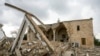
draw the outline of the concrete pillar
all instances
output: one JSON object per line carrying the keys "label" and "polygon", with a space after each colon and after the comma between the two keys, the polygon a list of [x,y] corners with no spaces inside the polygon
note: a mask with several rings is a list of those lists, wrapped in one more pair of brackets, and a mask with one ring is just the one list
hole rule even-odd
{"label": "concrete pillar", "polygon": [[29,26],[28,36],[27,37],[28,42],[31,42],[35,40],[35,34],[31,29]]}
{"label": "concrete pillar", "polygon": [[53,29],[53,40],[54,42],[56,37],[55,34],[55,29]]}
{"label": "concrete pillar", "polygon": [[[67,33],[67,28],[66,31],[66,38],[68,38],[69,38],[68,31]],[[68,42],[69,40],[69,39],[66,41]]]}

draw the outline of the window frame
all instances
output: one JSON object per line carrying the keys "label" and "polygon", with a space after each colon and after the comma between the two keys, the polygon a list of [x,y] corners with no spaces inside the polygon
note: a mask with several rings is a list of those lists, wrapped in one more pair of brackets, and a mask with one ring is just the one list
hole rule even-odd
{"label": "window frame", "polygon": [[86,38],[81,38],[81,43],[82,45],[86,45]]}
{"label": "window frame", "polygon": [[80,31],[80,27],[81,26],[77,25],[77,31]]}

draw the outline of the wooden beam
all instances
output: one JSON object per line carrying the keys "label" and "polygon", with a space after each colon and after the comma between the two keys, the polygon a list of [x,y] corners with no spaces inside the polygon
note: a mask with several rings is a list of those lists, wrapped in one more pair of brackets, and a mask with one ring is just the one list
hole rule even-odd
{"label": "wooden beam", "polygon": [[22,56],[20,51],[18,50],[20,49],[16,49],[15,52],[16,52],[16,56]]}
{"label": "wooden beam", "polygon": [[45,41],[45,42],[49,48],[50,50],[54,52],[54,47],[53,46],[44,34],[38,26],[39,25],[35,25],[37,24],[32,20],[32,16],[28,14],[26,14],[26,16],[27,18],[34,27],[36,31],[40,34],[42,40]]}
{"label": "wooden beam", "polygon": [[26,13],[24,14],[29,14],[33,16],[37,21],[41,23],[43,28],[46,30],[46,28],[42,21],[39,20],[36,16],[29,12],[25,10],[15,6],[7,3],[5,3],[5,5],[16,9],[20,11]]}
{"label": "wooden beam", "polygon": [[26,27],[26,22],[24,18],[23,21],[21,25],[16,38],[14,42],[13,43],[12,47],[10,48],[10,52],[12,52],[16,49],[14,48],[18,48],[18,45],[22,43],[18,43],[23,40],[21,39],[23,38],[21,38],[23,33],[23,29],[24,31]]}

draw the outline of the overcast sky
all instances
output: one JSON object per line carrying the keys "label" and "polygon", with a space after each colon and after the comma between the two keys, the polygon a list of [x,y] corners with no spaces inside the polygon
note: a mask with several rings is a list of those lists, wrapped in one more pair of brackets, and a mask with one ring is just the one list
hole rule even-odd
{"label": "overcast sky", "polygon": [[100,22],[100,0],[0,0],[0,23],[2,23],[4,25],[3,28],[7,35],[7,36],[11,36],[10,32],[11,34],[11,30],[12,31],[19,29],[20,23],[21,25],[22,20],[24,17],[24,13],[21,12],[14,9],[8,7],[4,5],[5,2],[8,3],[15,5],[28,11],[36,15],[39,19],[45,23],[52,23],[57,22],[58,18],[59,18],[60,21],[76,20],[81,19],[88,19],[92,17],[93,19],[93,23],[94,33],[95,35],[99,35],[100,37],[100,24],[99,26]]}

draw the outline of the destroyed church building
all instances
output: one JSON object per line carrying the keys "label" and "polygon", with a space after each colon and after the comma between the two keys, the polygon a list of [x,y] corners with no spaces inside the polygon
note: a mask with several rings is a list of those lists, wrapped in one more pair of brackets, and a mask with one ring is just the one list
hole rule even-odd
{"label": "destroyed church building", "polygon": [[[45,31],[41,26],[40,24],[39,26],[42,31],[43,31],[47,38],[51,41],[56,41],[61,42],[70,43],[70,45],[72,45],[76,47],[85,48],[94,48],[94,40],[93,27],[92,18],[88,19],[79,20],[65,21],[61,22],[57,21],[59,22],[52,24],[45,24],[48,30]],[[37,36],[36,38],[35,33],[34,34],[30,28],[29,29],[27,34],[27,38],[23,38],[27,40],[24,40],[28,42],[31,41],[36,40]]]}
{"label": "destroyed church building", "polygon": [[[63,22],[58,21],[57,23],[48,24],[44,24],[37,18],[39,17],[37,17],[33,14],[25,10],[15,6],[8,3],[5,3],[5,5],[11,7],[20,11],[26,14],[25,15],[25,16],[20,27],[17,35],[16,36],[15,40],[13,39],[15,41],[10,42],[10,41],[5,34],[5,31],[4,34],[5,36],[1,39],[0,44],[0,56],[100,56],[100,52],[99,50],[100,48],[99,48],[94,45],[94,41],[93,26],[93,21],[92,23],[93,19],[92,18],[86,19],[77,20],[65,21],[61,21]],[[40,24],[40,25],[36,23],[39,22]],[[1,26],[1,30],[3,30],[2,28]],[[34,21],[36,20],[37,22]]]}

